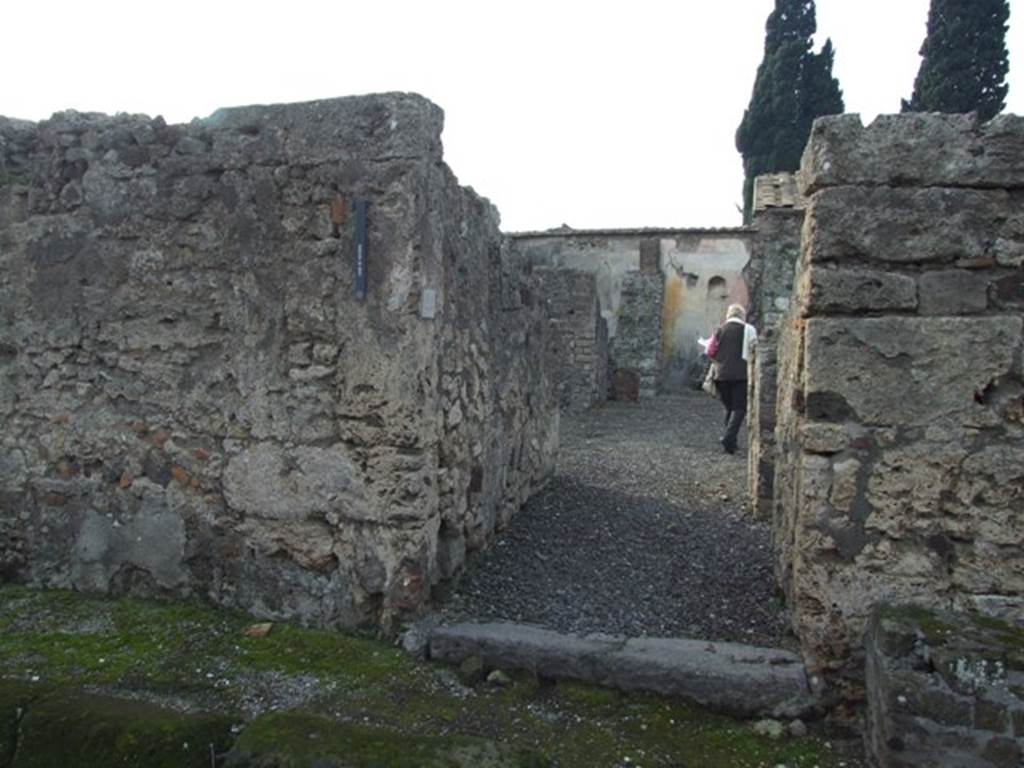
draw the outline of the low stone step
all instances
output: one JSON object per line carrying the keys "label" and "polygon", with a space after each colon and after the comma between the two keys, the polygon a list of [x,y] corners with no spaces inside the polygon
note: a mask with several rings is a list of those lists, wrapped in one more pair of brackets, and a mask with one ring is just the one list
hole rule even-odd
{"label": "low stone step", "polygon": [[804,718],[815,709],[816,702],[811,693],[801,657],[787,651],[731,643],[669,638],[629,638],[600,635],[578,637],[528,625],[509,623],[465,623],[432,628],[429,640],[430,658],[458,664],[470,657],[479,656],[487,667],[524,670],[555,679],[573,679],[625,690],[639,690],[686,698],[700,705],[738,717]]}

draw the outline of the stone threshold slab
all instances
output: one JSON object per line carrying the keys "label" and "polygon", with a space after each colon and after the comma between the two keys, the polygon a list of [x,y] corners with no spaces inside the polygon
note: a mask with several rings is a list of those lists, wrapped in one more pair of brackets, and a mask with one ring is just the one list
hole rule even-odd
{"label": "stone threshold slab", "polygon": [[572,679],[629,691],[647,691],[686,698],[704,707],[741,717],[795,718],[810,715],[816,708],[801,657],[788,651],[730,643],[670,638],[630,638],[602,635],[574,636],[519,623],[467,623],[431,628],[427,651],[432,659],[456,663],[477,655],[488,667],[523,670],[554,679]]}

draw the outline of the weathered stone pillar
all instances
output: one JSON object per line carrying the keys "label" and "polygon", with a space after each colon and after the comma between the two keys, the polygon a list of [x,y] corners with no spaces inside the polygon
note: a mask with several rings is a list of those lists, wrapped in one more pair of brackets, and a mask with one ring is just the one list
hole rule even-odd
{"label": "weathered stone pillar", "polygon": [[775,522],[780,579],[786,591],[794,625],[812,668],[859,675],[861,638],[871,606],[883,599],[996,612],[1020,620],[1024,615],[1024,320],[1024,119],[1005,115],[981,126],[972,116],[907,115],[880,117],[866,129],[855,115],[817,120],[803,159],[802,180],[809,199],[792,315],[785,323],[780,347]]}
{"label": "weathered stone pillar", "polygon": [[609,358],[610,368],[617,377],[627,373],[637,380],[639,398],[653,397],[657,394],[662,342],[662,323],[661,312],[664,289],[664,279],[655,262],[655,271],[642,271],[630,272],[623,276],[617,335],[610,341]]}
{"label": "weathered stone pillar", "polygon": [[561,408],[571,410],[582,410],[609,399],[609,369],[607,324],[601,313],[594,273],[582,270],[535,267],[534,271],[540,281],[551,318],[554,365]]}
{"label": "weathered stone pillar", "polygon": [[755,178],[753,226],[756,230],[750,262],[744,272],[751,299],[747,317],[758,329],[759,339],[749,377],[748,450],[748,496],[755,516],[766,519],[771,517],[775,463],[775,445],[777,354],[779,326],[790,307],[795,267],[800,247],[800,238],[804,215],[802,199],[793,174],[773,174]]}

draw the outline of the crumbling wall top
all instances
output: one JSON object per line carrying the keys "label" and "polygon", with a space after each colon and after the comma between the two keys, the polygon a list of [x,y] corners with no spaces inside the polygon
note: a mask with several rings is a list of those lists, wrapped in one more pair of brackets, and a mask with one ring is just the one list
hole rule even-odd
{"label": "crumbling wall top", "polygon": [[802,160],[801,183],[804,193],[808,195],[826,187],[845,186],[889,186],[1007,188],[1024,188],[1024,116],[1002,115],[982,124],[974,114],[962,115],[908,113],[896,115],[881,115],[866,127],[857,114],[818,118],[815,122]]}
{"label": "crumbling wall top", "polygon": [[257,105],[219,109],[199,124],[217,130],[228,130],[255,135],[264,130],[286,131],[288,139],[284,146],[286,156],[331,153],[348,153],[370,145],[375,151],[374,161],[418,159],[424,157],[442,159],[441,136],[444,114],[442,109],[418,94],[394,92],[364,97],[360,96],[338,98],[291,104]]}
{"label": "crumbling wall top", "polygon": [[39,145],[60,144],[61,134],[97,134],[100,143],[123,132],[123,144],[146,146],[154,141],[173,145],[177,154],[186,156],[211,152],[224,157],[228,165],[249,161],[262,165],[359,161],[376,163],[397,160],[442,161],[443,110],[419,94],[394,92],[287,104],[241,106],[219,109],[205,119],[196,119],[186,124],[168,126],[161,117],[125,114],[110,115],[66,110],[37,123],[0,116],[0,173],[18,165],[18,155],[33,152]]}

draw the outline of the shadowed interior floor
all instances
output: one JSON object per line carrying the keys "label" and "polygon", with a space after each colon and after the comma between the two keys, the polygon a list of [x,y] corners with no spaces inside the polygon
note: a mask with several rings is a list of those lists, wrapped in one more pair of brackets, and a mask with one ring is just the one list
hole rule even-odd
{"label": "shadowed interior floor", "polygon": [[528,503],[501,538],[475,559],[441,609],[441,620],[484,619],[531,623],[563,632],[660,637],[679,636],[769,646],[791,645],[786,635],[786,618],[774,587],[769,525],[748,518],[745,497],[745,440],[736,456],[724,455],[719,442],[724,414],[719,402],[702,393],[688,393],[633,403],[613,402],[581,414],[563,414],[561,451],[557,473],[546,489]]}

